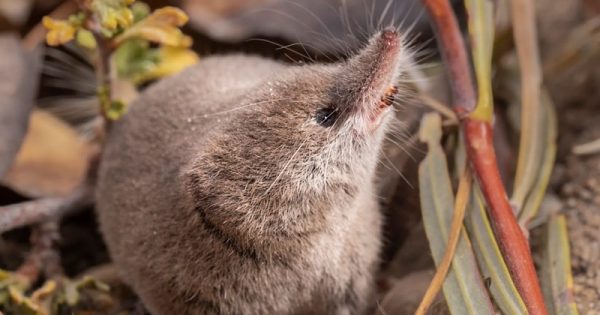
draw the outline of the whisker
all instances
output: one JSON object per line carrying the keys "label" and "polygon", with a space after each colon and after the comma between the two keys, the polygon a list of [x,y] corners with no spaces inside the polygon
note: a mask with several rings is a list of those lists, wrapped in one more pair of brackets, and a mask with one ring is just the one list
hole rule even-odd
{"label": "whisker", "polygon": [[271,184],[265,192],[264,195],[268,194],[273,187],[283,174],[291,163],[294,158],[298,153],[300,150],[304,145],[308,139],[305,139],[298,147],[294,152],[290,158],[286,163],[278,175]]}

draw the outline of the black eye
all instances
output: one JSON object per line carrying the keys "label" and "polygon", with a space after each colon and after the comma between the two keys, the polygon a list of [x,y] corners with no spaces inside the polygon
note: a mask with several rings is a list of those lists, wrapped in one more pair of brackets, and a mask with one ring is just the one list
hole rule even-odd
{"label": "black eye", "polygon": [[337,118],[338,114],[338,113],[337,109],[333,108],[322,108],[317,111],[315,115],[315,121],[320,125],[324,127],[331,127],[335,122]]}

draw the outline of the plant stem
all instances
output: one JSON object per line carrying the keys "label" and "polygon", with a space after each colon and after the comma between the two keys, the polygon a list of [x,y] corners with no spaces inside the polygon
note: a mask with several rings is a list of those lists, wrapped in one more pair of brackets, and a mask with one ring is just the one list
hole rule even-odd
{"label": "plant stem", "polygon": [[47,221],[58,220],[65,215],[73,213],[86,208],[94,204],[94,195],[95,185],[97,178],[97,173],[100,161],[100,152],[94,152],[89,158],[89,164],[85,179],[75,190],[68,195],[63,197],[51,197],[0,207],[0,234],[13,229],[33,224],[41,223]]}
{"label": "plant stem", "polygon": [[87,1],[83,0],[77,0],[78,5],[80,10],[85,13],[86,17],[85,25],[87,30],[89,30],[93,35],[96,42],[96,57],[95,64],[97,87],[97,92],[100,106],[99,110],[104,122],[106,131],[110,126],[112,121],[107,114],[112,104],[111,66],[110,61],[111,54],[115,51],[110,39],[105,38],[101,31],[100,21],[98,21],[95,14]]}
{"label": "plant stem", "polygon": [[100,105],[100,111],[107,128],[110,123],[111,119],[107,118],[107,113],[111,105],[112,95],[110,69],[110,57],[112,50],[107,42],[102,35],[94,31],[93,33],[97,43],[97,49],[96,72],[98,88],[98,94]]}
{"label": "plant stem", "polygon": [[443,56],[450,80],[453,98],[454,110],[458,115],[460,120],[474,110],[477,102],[467,54],[464,48],[464,42],[459,31],[459,27],[448,0],[423,0],[424,3],[435,26],[438,31],[439,40],[443,43],[444,49],[442,49]]}
{"label": "plant stem", "polygon": [[468,157],[471,166],[475,172],[488,206],[488,210],[500,248],[508,266],[515,285],[519,291],[528,310],[531,315],[543,315],[547,314],[528,243],[517,222],[511,207],[497,167],[497,162],[493,142],[493,129],[489,121],[476,119],[467,115],[473,110],[476,103],[476,99],[471,70],[464,44],[457,22],[448,0],[423,0],[437,30],[438,39],[442,47],[442,52],[448,70],[453,93],[453,108],[460,118],[465,137]]}
{"label": "plant stem", "polygon": [[61,263],[60,255],[57,249],[57,243],[60,239],[59,228],[59,222],[55,218],[46,222],[41,223],[33,227],[31,237],[32,248],[25,261],[22,266],[18,269],[17,273],[23,276],[32,284],[39,280],[42,271],[47,279],[55,279],[64,275]]}
{"label": "plant stem", "polygon": [[37,223],[43,222],[47,220],[58,218],[86,207],[93,204],[93,188],[86,185],[85,187],[80,187],[68,196],[63,197],[45,198],[21,203],[2,207],[0,207],[0,213],[3,213],[0,217],[0,233],[2,233],[17,228]]}

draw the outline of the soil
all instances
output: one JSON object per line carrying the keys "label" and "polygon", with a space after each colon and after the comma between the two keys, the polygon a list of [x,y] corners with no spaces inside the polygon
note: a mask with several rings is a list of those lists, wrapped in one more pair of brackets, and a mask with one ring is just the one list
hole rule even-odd
{"label": "soil", "polygon": [[[560,161],[556,168],[553,182],[558,183],[554,185],[562,204],[562,209],[566,213],[571,244],[571,251],[574,282],[574,295],[581,314],[596,315],[600,314],[600,152],[596,154],[585,156],[579,156],[569,153]],[[562,125],[564,132],[563,150],[568,150],[572,140],[580,143],[600,138],[600,112],[597,106],[589,106],[576,110],[570,111],[563,117]]]}
{"label": "soil", "polygon": [[[574,295],[580,314],[593,315],[600,315],[600,152],[583,156],[573,154],[572,149],[575,145],[589,142],[600,138],[600,68],[598,64],[598,54],[596,49],[596,54],[590,58],[583,58],[569,69],[544,78],[557,109],[559,122],[559,135],[557,164],[554,170],[549,193],[558,196],[558,208],[566,214],[570,239],[574,285]],[[568,42],[572,31],[593,19],[597,19],[599,13],[597,5],[592,5],[591,1],[553,0],[537,0],[539,34],[542,54],[546,62],[553,53],[561,50]]]}

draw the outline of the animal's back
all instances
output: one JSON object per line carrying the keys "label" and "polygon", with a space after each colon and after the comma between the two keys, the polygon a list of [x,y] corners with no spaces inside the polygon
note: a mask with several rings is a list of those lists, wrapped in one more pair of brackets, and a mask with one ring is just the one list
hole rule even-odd
{"label": "animal's back", "polygon": [[[108,136],[102,160],[97,197],[97,204],[100,226],[112,256],[125,279],[143,296],[146,292],[156,292],[155,286],[165,283],[153,277],[161,277],[160,272],[167,265],[185,275],[186,264],[193,264],[192,257],[182,257],[180,252],[204,251],[200,248],[194,249],[181,248],[183,242],[194,245],[194,238],[203,236],[195,229],[200,223],[195,221],[184,227],[181,222],[188,221],[186,210],[192,208],[182,197],[181,171],[214,130],[229,121],[228,111],[234,112],[239,100],[257,85],[274,76],[285,67],[281,64],[257,57],[239,56],[206,58],[196,66],[172,78],[166,79],[149,88],[132,104],[128,113],[115,123]],[[139,270],[140,262],[146,262],[146,270]],[[157,252],[172,252],[172,255],[153,255]],[[177,279],[166,279],[176,287]],[[147,283],[142,283],[141,279],[152,279]],[[157,300],[171,298],[156,296]],[[173,309],[173,314],[184,314]],[[170,232],[178,235],[160,235]],[[163,210],[171,215],[164,215]]]}

